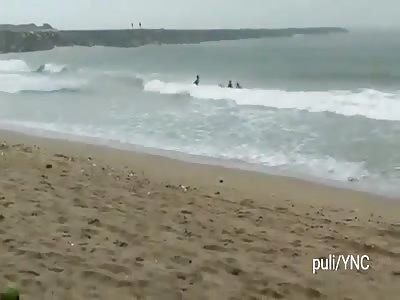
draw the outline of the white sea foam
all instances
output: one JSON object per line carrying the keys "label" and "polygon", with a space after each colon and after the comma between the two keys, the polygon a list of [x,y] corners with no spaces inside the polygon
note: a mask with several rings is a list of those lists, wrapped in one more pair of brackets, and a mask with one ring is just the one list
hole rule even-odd
{"label": "white sea foam", "polygon": [[141,141],[140,146],[180,152],[225,160],[238,161],[245,163],[256,164],[283,170],[291,170],[303,174],[309,174],[334,180],[345,181],[351,178],[358,180],[362,180],[366,178],[370,175],[362,162],[357,162],[339,161],[329,156],[307,155],[294,152],[284,152],[271,150],[267,152],[261,152],[256,149],[246,147],[246,152],[239,146],[229,150],[222,151],[212,145],[202,145],[197,147],[181,144],[179,142],[173,143],[167,141],[163,141],[155,137],[148,137],[129,133],[111,131],[103,128],[89,125],[80,125],[38,122],[5,120],[0,123],[0,127],[11,129],[33,130],[47,132],[57,132],[63,134],[81,137],[100,139],[104,141],[114,141],[134,145],[137,140]]}
{"label": "white sea foam", "polygon": [[36,71],[41,68],[41,72],[56,73],[58,73],[63,72],[67,70],[67,66],[63,64],[50,63],[46,63],[40,66],[40,68],[35,68],[28,65],[24,60],[16,59],[11,59],[7,60],[0,60],[0,73],[23,73]]}
{"label": "white sea foam", "polygon": [[42,72],[55,73],[59,73],[64,72],[68,70],[66,65],[61,64],[47,63],[43,65],[43,69]]}
{"label": "white sea foam", "polygon": [[144,84],[144,91],[157,92],[163,94],[187,94],[194,98],[202,99],[221,100],[229,100],[233,101],[238,105],[246,105],[261,106],[279,109],[293,109],[302,110],[310,112],[330,112],[347,116],[363,116],[367,118],[381,120],[400,120],[400,93],[388,93],[370,89],[365,89],[357,91],[295,91],[252,89],[230,89],[212,85],[195,86],[189,83],[164,82],[159,80],[150,80]]}
{"label": "white sea foam", "polygon": [[72,89],[77,89],[86,83],[82,80],[72,79],[57,79],[44,76],[34,76],[27,74],[0,74],[0,92],[11,93],[16,93],[24,91],[49,92],[61,90]]}
{"label": "white sea foam", "polygon": [[29,66],[27,65],[25,61],[16,59],[12,59],[8,60],[0,60],[0,73],[20,72],[30,72],[31,70]]}

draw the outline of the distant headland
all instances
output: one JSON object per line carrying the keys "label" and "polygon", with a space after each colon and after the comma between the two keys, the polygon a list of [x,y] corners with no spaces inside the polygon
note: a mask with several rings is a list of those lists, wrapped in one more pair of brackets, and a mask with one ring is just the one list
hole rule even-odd
{"label": "distant headland", "polygon": [[50,24],[46,23],[45,22],[42,26],[38,26],[32,23],[28,24],[21,24],[17,25],[9,24],[0,24],[0,31],[9,31],[20,32],[39,31],[46,31],[55,30]]}
{"label": "distant headland", "polygon": [[221,29],[199,30],[147,29],[94,30],[84,30],[62,31],[55,29],[49,24],[44,24],[40,26],[33,24],[12,25],[8,24],[0,25],[0,53],[38,51],[49,50],[55,47],[74,46],[95,46],[118,47],[137,47],[150,44],[192,44],[204,42],[231,40],[286,37],[298,35],[320,35],[340,33],[348,33],[347,29],[335,27],[295,28],[273,29]]}

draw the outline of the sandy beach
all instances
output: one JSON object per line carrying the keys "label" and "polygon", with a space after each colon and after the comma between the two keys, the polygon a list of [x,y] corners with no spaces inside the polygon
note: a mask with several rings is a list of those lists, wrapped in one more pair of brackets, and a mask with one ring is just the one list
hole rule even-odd
{"label": "sandy beach", "polygon": [[[160,299],[164,300],[173,299],[296,299],[400,299],[400,199],[388,199],[374,195],[315,184],[296,179],[267,175],[215,166],[195,164],[147,154],[130,152],[86,144],[34,137],[3,131],[0,135],[0,234],[0,287],[14,281],[19,286],[23,299]],[[329,255],[369,255],[370,267],[367,271],[347,270],[312,272],[312,258],[325,258]]]}

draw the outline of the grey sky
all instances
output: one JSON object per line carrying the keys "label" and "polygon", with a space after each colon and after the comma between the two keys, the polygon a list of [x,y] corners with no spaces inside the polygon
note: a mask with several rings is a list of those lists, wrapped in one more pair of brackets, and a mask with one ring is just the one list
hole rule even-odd
{"label": "grey sky", "polygon": [[400,0],[247,0],[104,0],[0,0],[0,23],[40,23],[47,22],[59,29],[123,28],[129,27],[131,22],[137,24],[140,20],[145,27],[162,28],[217,28],[264,27],[327,26],[364,27],[400,27]]}

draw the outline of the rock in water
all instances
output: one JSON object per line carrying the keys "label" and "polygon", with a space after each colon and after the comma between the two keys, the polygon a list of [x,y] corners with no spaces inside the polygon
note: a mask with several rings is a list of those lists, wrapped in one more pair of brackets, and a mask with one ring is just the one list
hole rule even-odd
{"label": "rock in water", "polygon": [[16,286],[14,285],[9,285],[0,295],[0,300],[18,300],[20,299],[19,292]]}

